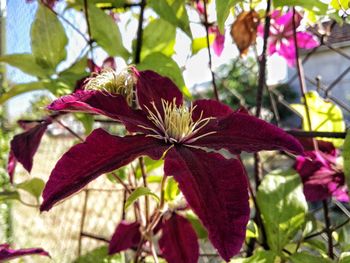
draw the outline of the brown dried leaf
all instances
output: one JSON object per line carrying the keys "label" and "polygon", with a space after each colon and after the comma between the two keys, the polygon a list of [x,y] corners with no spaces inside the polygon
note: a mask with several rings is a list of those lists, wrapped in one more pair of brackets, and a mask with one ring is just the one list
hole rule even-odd
{"label": "brown dried leaf", "polygon": [[257,29],[260,19],[258,13],[253,10],[247,12],[245,11],[239,14],[236,20],[231,27],[231,35],[239,50],[241,56],[246,55],[248,51],[250,45],[255,43],[257,34]]}

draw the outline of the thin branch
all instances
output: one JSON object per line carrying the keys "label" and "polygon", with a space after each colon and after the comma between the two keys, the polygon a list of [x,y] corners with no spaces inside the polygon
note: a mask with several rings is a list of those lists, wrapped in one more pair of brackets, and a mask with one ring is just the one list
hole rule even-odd
{"label": "thin branch", "polygon": [[54,119],[55,123],[56,122],[70,133],[75,137],[81,141],[83,141],[85,140],[70,128],[64,124],[59,120],[58,119]]}
{"label": "thin branch", "polygon": [[[147,178],[146,180],[147,175],[146,173],[144,161],[143,157],[140,157],[139,160],[140,167],[142,176],[143,184],[143,186],[147,188],[148,187],[147,182]],[[147,195],[145,195],[145,211],[146,223],[146,227],[148,226],[149,222],[149,196]]]}
{"label": "thin branch", "polygon": [[84,0],[84,11],[86,19],[86,21],[88,32],[89,40],[88,42],[90,47],[91,59],[93,59],[93,48],[92,43],[93,43],[92,39],[92,35],[90,23],[89,19],[88,4],[87,0]]}
{"label": "thin branch", "polygon": [[207,5],[206,0],[203,1],[204,5],[204,18],[205,20],[203,24],[205,28],[206,32],[206,41],[208,53],[209,61],[209,67],[211,74],[212,78],[212,82],[214,94],[217,101],[219,101],[219,98],[218,91],[215,79],[215,75],[213,70],[212,67],[212,58],[210,46],[209,35],[209,26],[208,22]]}
{"label": "thin branch", "polygon": [[255,116],[259,118],[261,110],[262,105],[262,101],[264,88],[266,84],[266,63],[268,39],[270,30],[270,23],[271,19],[270,14],[271,4],[271,0],[268,0],[265,12],[265,20],[264,31],[263,44],[263,48],[261,58],[259,61],[259,73],[258,86],[256,100],[256,109]]}
{"label": "thin branch", "polygon": [[81,254],[82,246],[82,236],[85,220],[87,209],[88,194],[89,192],[90,191],[86,190],[83,192],[85,193],[84,197],[84,201],[82,213],[82,216],[80,224],[80,230],[78,246],[78,256],[82,255]]}
{"label": "thin branch", "polygon": [[[307,91],[306,86],[304,74],[300,58],[299,57],[298,41],[297,37],[296,28],[296,11],[294,6],[293,8],[293,17],[292,21],[293,27],[293,35],[295,50],[295,57],[296,63],[299,82],[300,90],[304,103],[307,121],[309,128],[310,131],[312,131],[312,126],[310,113],[307,100],[306,95],[305,95]],[[316,142],[316,140],[313,140],[314,148],[316,149],[318,148]]]}
{"label": "thin branch", "polygon": [[81,234],[82,237],[86,237],[100,241],[108,243],[110,242],[109,240],[103,237],[94,235],[89,233],[83,232]]}
{"label": "thin branch", "polygon": [[325,227],[326,225],[325,231],[327,235],[328,243],[328,254],[331,259],[334,259],[333,243],[332,234],[331,224],[330,221],[329,212],[327,200],[323,200],[324,217],[325,221]]}
{"label": "thin branch", "polygon": [[286,130],[286,132],[296,137],[301,137],[312,138],[319,137],[336,138],[345,138],[346,136],[346,132],[328,132],[310,131],[292,130]]}
{"label": "thin branch", "polygon": [[146,0],[142,0],[140,4],[140,14],[138,22],[137,36],[136,41],[136,46],[134,62],[135,64],[139,64],[141,61],[141,54],[143,38],[143,28],[144,12],[146,4]]}

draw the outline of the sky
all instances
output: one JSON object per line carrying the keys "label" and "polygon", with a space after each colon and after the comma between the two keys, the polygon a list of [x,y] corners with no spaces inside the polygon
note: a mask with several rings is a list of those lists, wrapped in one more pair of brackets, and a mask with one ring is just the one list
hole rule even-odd
{"label": "sky", "polygon": [[[37,3],[26,4],[24,0],[7,0],[7,19],[6,28],[7,32],[6,43],[6,54],[31,52],[30,41],[30,27],[35,15],[37,7]],[[201,50],[198,54],[189,58],[191,41],[181,30],[177,30],[174,59],[178,63],[181,68],[185,68],[183,74],[186,86],[190,89],[194,86],[203,83],[211,81],[211,75],[208,65],[208,54],[206,49]],[[230,26],[233,22],[233,18],[231,15],[226,22],[225,47],[221,56],[217,57],[212,51],[213,67],[215,69],[221,65],[227,63],[238,56],[238,52],[229,34]],[[69,39],[69,43],[67,48],[68,54],[67,60],[59,65],[59,69],[63,69],[73,62],[85,44],[81,36],[75,33],[72,28],[63,23],[67,32]],[[30,101],[36,94],[40,94],[43,92],[37,91],[16,96],[7,103],[7,107],[10,119],[14,119],[27,110],[30,105]],[[286,64],[283,59],[277,56],[273,56],[268,63],[269,65],[268,84],[274,84],[286,79],[287,69]],[[137,26],[137,20],[133,19],[130,23],[131,12],[125,14],[120,16],[119,26],[121,30],[124,45],[130,50],[132,41],[136,34]],[[190,26],[194,37],[201,37],[205,36],[205,30],[203,26],[199,24],[199,18],[194,10],[189,10],[189,17],[191,22]],[[21,83],[35,80],[34,78],[22,73],[18,70],[8,67],[8,79],[15,83]],[[82,32],[86,32],[86,27],[83,16],[73,11],[69,11],[64,14],[67,18],[80,28]],[[100,64],[107,55],[102,49],[94,51],[94,60]],[[209,15],[209,19],[215,20],[215,6],[210,4]],[[55,9],[60,13],[64,8],[64,3],[59,2]],[[122,60],[117,59],[117,66],[125,64]],[[154,17],[154,13],[150,12],[147,14]],[[261,44],[258,40],[258,51],[260,48]]]}

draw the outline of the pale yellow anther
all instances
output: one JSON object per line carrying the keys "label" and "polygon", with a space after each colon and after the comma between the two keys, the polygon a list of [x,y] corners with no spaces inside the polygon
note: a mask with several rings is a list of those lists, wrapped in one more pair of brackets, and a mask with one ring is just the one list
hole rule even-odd
{"label": "pale yellow anther", "polygon": [[206,126],[211,119],[213,119],[212,117],[206,118],[202,118],[202,112],[198,120],[194,121],[193,122],[192,115],[195,108],[192,104],[190,107],[186,107],[186,105],[177,106],[175,98],[172,102],[166,101],[162,99],[161,103],[164,115],[162,115],[156,107],[154,102],[151,103],[153,109],[146,108],[148,112],[148,118],[160,129],[161,133],[153,129],[148,127],[140,126],[141,127],[153,131],[156,135],[148,135],[156,138],[163,139],[167,142],[174,143],[192,142],[201,137],[206,136],[215,132],[211,132],[195,137],[199,130]]}
{"label": "pale yellow anther", "polygon": [[85,90],[98,90],[102,92],[105,92],[110,95],[113,94],[119,94],[124,96],[129,106],[132,106],[133,102],[134,94],[134,87],[135,81],[134,74],[130,73],[128,69],[126,69],[119,73],[110,68],[101,71],[101,73],[95,75],[89,78],[85,86]]}

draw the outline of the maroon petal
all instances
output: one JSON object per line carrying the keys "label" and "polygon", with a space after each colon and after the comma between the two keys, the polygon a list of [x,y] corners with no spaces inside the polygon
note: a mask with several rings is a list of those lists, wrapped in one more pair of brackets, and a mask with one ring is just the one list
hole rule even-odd
{"label": "maroon petal", "polygon": [[91,90],[79,90],[72,94],[61,97],[52,102],[47,108],[54,111],[83,112],[95,114],[99,114],[107,116],[111,118],[118,119],[116,115],[116,111],[119,105],[122,105],[127,104],[124,98],[120,95],[112,95],[104,93],[99,91]]}
{"label": "maroon petal", "polygon": [[139,222],[130,223],[123,221],[117,226],[117,227],[110,241],[109,246],[109,254],[114,254],[130,248],[137,247],[141,239],[140,226]]}
{"label": "maroon petal", "polygon": [[137,78],[137,82],[136,87],[138,102],[142,109],[147,110],[146,107],[151,110],[153,107],[151,103],[154,102],[158,110],[162,109],[161,99],[172,102],[175,98],[177,105],[181,105],[183,101],[182,94],[176,85],[168,78],[162,76],[155,72],[150,70],[142,71],[138,71],[134,68],[134,72]]}
{"label": "maroon petal", "polygon": [[163,256],[168,263],[194,263],[198,262],[199,256],[199,247],[196,234],[191,224],[188,220],[181,216],[173,213],[170,218],[163,223],[162,231],[162,235],[159,241],[159,246]]}
{"label": "maroon petal", "polygon": [[15,169],[17,164],[17,160],[13,153],[13,151],[10,151],[8,159],[7,168],[8,173],[9,175],[11,185],[13,182]]}
{"label": "maroon petal", "polygon": [[60,158],[53,170],[43,192],[43,202],[40,208],[41,211],[48,211],[56,203],[80,190],[91,181],[95,179],[102,174],[116,169],[129,163],[139,156],[146,155],[153,159],[158,159],[162,157],[163,153],[167,148],[167,146],[161,145],[161,141],[142,135],[129,136],[123,137],[113,136],[101,129],[97,129],[90,134],[83,143],[78,144],[74,146]]}
{"label": "maroon petal", "polygon": [[193,103],[194,111],[193,109],[192,120],[197,121],[202,114],[202,118],[215,117],[215,118],[228,116],[229,114],[233,113],[233,110],[228,106],[215,100],[203,99],[199,100],[197,100]]}
{"label": "maroon petal", "polygon": [[218,150],[224,148],[235,154],[238,154],[242,151],[251,152],[255,152],[263,150],[285,150],[294,153],[299,154],[303,153],[303,149],[299,142],[292,136],[288,134],[281,129],[275,126],[257,118],[243,113],[233,113],[225,117],[217,120],[217,124],[215,128],[215,133],[201,138],[190,144]]}
{"label": "maroon petal", "polygon": [[47,129],[48,125],[52,123],[49,119],[39,124],[25,132],[17,135],[12,139],[11,144],[11,151],[18,162],[20,162],[27,171],[30,172],[32,168],[33,162],[33,158],[38,148],[41,141],[43,135]]}
{"label": "maroon petal", "polygon": [[41,255],[50,257],[49,253],[44,250],[40,248],[36,248],[20,249],[17,250],[11,249],[9,244],[1,244],[0,247],[0,260],[2,263],[2,260],[9,260],[24,256],[29,255]]}
{"label": "maroon petal", "polygon": [[114,58],[112,57],[107,57],[103,62],[102,67],[103,69],[110,68],[114,69],[115,71],[117,68],[116,63]]}
{"label": "maroon petal", "polygon": [[[337,153],[336,149],[332,142],[323,141],[321,140],[316,140],[317,146],[317,148],[322,152],[331,155],[335,156]],[[314,146],[313,139],[311,138],[300,137],[296,137],[304,148],[305,151],[312,151],[315,149]]]}
{"label": "maroon petal", "polygon": [[174,146],[167,154],[165,158],[165,174],[169,176],[174,176],[175,180],[179,183],[179,187],[193,211],[197,214],[199,218],[208,231],[208,237],[223,259],[229,261],[231,257],[239,252],[242,246],[245,236],[246,226],[249,219],[249,211],[247,184],[243,169],[239,161],[235,159],[228,160],[219,154],[215,153],[208,153],[200,150]]}

